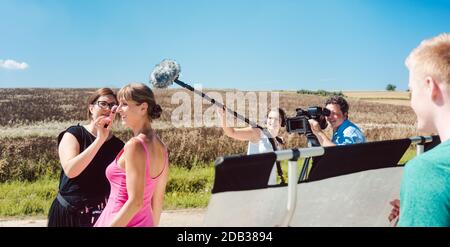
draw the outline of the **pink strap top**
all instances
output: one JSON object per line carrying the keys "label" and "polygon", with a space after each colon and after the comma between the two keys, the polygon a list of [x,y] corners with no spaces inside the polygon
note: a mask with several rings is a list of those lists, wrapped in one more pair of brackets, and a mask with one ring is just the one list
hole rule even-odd
{"label": "pink strap top", "polygon": [[[111,186],[111,190],[107,205],[106,206],[96,223],[95,226],[108,226],[115,216],[123,206],[128,199],[128,194],[126,186],[126,173],[118,164],[118,160],[123,152],[123,148],[114,161],[110,164],[106,170],[106,174]],[[145,171],[146,175],[146,181],[144,191],[144,204],[143,206],[130,221],[127,226],[131,227],[146,226],[154,226],[153,217],[153,213],[151,205],[151,200],[158,180],[168,165],[168,154],[166,150],[166,160],[162,171],[154,178],[151,177],[150,172],[150,156],[145,141],[139,137],[136,137],[142,145],[146,154],[146,161],[145,163],[146,167]]]}

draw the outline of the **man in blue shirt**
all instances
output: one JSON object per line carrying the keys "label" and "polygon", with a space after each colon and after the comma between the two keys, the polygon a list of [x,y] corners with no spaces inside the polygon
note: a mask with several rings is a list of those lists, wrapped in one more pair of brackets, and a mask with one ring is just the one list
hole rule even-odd
{"label": "man in blue shirt", "polygon": [[352,144],[359,143],[363,143],[367,140],[364,135],[360,129],[348,119],[348,114],[349,106],[347,102],[343,97],[337,96],[333,96],[326,100],[325,107],[331,112],[330,116],[327,116],[326,119],[328,123],[333,129],[333,135],[331,140],[327,137],[320,127],[319,123],[311,118],[309,122],[313,133],[317,138],[321,145],[322,146],[331,146]]}

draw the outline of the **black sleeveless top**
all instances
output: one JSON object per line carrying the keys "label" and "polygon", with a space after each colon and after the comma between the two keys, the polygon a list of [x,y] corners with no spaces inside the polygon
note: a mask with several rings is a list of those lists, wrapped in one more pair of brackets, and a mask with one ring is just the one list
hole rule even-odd
{"label": "black sleeveless top", "polygon": [[[75,205],[83,204],[87,201],[100,201],[109,196],[110,190],[110,185],[105,173],[107,166],[111,163],[122,148],[123,148],[124,144],[121,140],[114,136],[103,144],[93,159],[85,169],[77,176],[73,178],[68,178],[65,174],[63,170],[61,171],[59,188],[59,192],[70,204]],[[80,153],[92,144],[96,137],[91,134],[87,129],[79,125],[75,126],[72,126],[58,135],[58,146],[64,134],[68,132],[75,136],[80,146]]]}

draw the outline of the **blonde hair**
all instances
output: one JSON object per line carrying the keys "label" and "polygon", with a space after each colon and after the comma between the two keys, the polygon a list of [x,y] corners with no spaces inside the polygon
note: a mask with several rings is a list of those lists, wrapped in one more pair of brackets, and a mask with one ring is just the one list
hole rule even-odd
{"label": "blonde hair", "polygon": [[406,66],[410,69],[415,69],[420,73],[425,76],[431,76],[439,82],[443,82],[450,83],[450,34],[446,33],[442,33],[442,34],[427,40],[422,41],[421,44],[412,51],[405,61]]}
{"label": "blonde hair", "polygon": [[149,87],[142,83],[131,83],[121,88],[117,94],[117,98],[121,101],[125,100],[126,101],[132,100],[140,104],[144,103],[144,102],[148,104],[147,113],[150,120],[156,119],[160,117],[162,110],[160,106],[156,103],[154,95],[152,91]]}

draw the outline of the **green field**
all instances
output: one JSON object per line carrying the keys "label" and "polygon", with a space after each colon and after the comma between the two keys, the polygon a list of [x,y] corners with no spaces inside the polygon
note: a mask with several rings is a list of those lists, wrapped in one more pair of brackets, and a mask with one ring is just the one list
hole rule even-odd
{"label": "green field", "polygon": [[[52,202],[56,196],[58,185],[58,179],[54,177],[43,177],[33,182],[25,181],[11,181],[0,183],[0,217],[11,216],[45,216],[47,213]],[[171,166],[169,180],[166,189],[166,196],[164,205],[164,209],[195,208],[199,208],[206,207],[210,197],[212,184],[214,177],[214,171],[212,163],[210,166],[189,169]]]}

